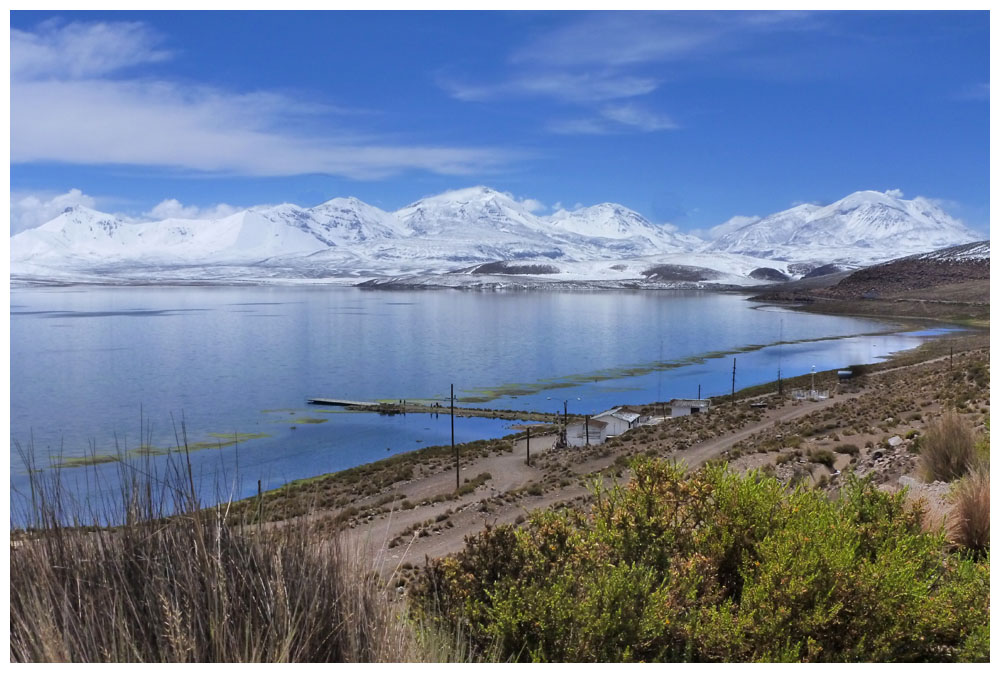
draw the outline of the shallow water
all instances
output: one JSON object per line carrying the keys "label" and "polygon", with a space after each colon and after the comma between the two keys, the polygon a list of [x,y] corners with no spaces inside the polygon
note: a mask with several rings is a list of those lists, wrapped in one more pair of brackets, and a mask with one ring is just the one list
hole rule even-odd
{"label": "shallow water", "polygon": [[[462,405],[561,412],[565,399],[572,413],[593,413],[617,404],[692,397],[728,393],[735,356],[737,388],[785,377],[875,360],[918,344],[931,333],[897,333],[893,324],[875,320],[806,314],[757,305],[738,296],[699,292],[590,292],[482,293],[453,291],[373,292],[353,288],[247,287],[111,288],[17,288],[11,292],[11,440],[44,469],[72,457],[107,454],[149,443],[155,450],[176,447],[182,426],[190,443],[226,441],[217,435],[258,433],[269,436],[190,454],[208,499],[221,479],[240,496],[286,482],[450,440],[448,419],[421,415],[386,417],[307,407],[306,398],[446,400],[451,382]],[[458,441],[508,434],[512,422],[487,419],[455,419]],[[27,472],[16,449],[11,455],[11,488],[24,491]],[[110,463],[93,469],[113,480],[117,467]]]}

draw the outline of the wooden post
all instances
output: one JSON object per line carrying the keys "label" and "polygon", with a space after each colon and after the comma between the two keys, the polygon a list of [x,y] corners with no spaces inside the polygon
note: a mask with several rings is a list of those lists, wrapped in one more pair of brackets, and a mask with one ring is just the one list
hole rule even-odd
{"label": "wooden post", "polygon": [[258,528],[260,527],[262,520],[262,487],[261,480],[259,479],[257,480],[258,492],[258,511],[257,516]]}
{"label": "wooden post", "polygon": [[949,370],[953,369],[952,368],[953,362],[953,346],[954,345],[950,346],[949,366]]}
{"label": "wooden post", "polygon": [[732,381],[731,404],[734,405],[735,403],[735,386],[736,364],[736,358],[734,358],[733,363]]}
{"label": "wooden post", "polygon": [[568,444],[568,439],[567,435],[568,429],[568,400],[564,400],[564,407],[563,428],[562,437],[564,446]]}
{"label": "wooden post", "polygon": [[451,412],[451,441],[452,447],[455,457],[456,481],[456,492],[460,487],[460,474],[459,455],[455,445],[454,432],[454,385],[451,384],[450,406]]}
{"label": "wooden post", "polygon": [[531,427],[527,428],[526,441],[526,464],[530,467],[530,428]]}
{"label": "wooden post", "polygon": [[701,384],[699,384],[698,387],[698,400],[702,399],[701,398]]}
{"label": "wooden post", "polygon": [[586,440],[586,445],[589,446],[589,421],[590,417],[589,414],[586,418],[585,422]]}

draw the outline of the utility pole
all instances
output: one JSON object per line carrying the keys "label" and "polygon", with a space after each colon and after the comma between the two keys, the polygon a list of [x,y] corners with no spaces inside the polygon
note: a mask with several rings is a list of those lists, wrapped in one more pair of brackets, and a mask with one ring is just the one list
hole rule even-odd
{"label": "utility pole", "polygon": [[454,385],[451,384],[450,404],[451,414],[451,441],[452,447],[455,457],[456,483],[456,492],[460,487],[460,476],[459,455],[455,445],[454,430]]}
{"label": "utility pole", "polygon": [[783,385],[781,375],[781,359],[783,339],[783,319],[781,319],[779,323],[778,361],[778,376],[777,380],[778,386],[778,394],[780,398],[783,394]]}
{"label": "utility pole", "polygon": [[734,358],[733,363],[732,382],[731,401],[731,405],[735,405],[735,387],[736,365],[736,358]]}
{"label": "utility pole", "polygon": [[527,428],[526,443],[526,464],[530,467],[530,427]]}
{"label": "utility pole", "polygon": [[565,446],[568,442],[567,431],[568,433],[568,400],[564,400],[564,406],[563,429],[563,443]]}

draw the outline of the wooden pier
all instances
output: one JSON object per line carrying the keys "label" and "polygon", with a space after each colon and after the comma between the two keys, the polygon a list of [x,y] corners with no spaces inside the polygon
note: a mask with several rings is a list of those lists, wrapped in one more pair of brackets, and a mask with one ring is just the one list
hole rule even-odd
{"label": "wooden pier", "polygon": [[306,401],[310,404],[332,406],[357,407],[379,407],[380,403],[372,402],[325,398],[310,398]]}

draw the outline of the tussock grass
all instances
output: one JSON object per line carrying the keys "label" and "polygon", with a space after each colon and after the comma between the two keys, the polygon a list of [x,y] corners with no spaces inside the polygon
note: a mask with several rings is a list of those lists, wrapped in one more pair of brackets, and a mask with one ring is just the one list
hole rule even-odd
{"label": "tussock grass", "polygon": [[[33,484],[32,528],[12,531],[10,561],[10,656],[16,662],[327,662],[406,661],[422,659],[417,639],[381,576],[364,566],[340,539],[322,541],[306,518],[269,529],[229,522],[225,504],[209,508],[199,507],[190,471],[177,470],[167,484],[125,460],[121,469],[121,510],[81,512],[54,474]],[[113,515],[116,526],[102,525]]]}
{"label": "tussock grass", "polygon": [[945,414],[939,419],[928,424],[927,431],[921,439],[920,446],[921,466],[927,480],[951,481],[964,475],[973,467],[976,459],[975,438],[972,428],[957,414],[950,412]]}
{"label": "tussock grass", "polygon": [[952,539],[978,557],[984,556],[988,553],[990,544],[990,475],[987,467],[980,465],[970,471],[957,485],[953,495],[954,501],[951,532]]}

